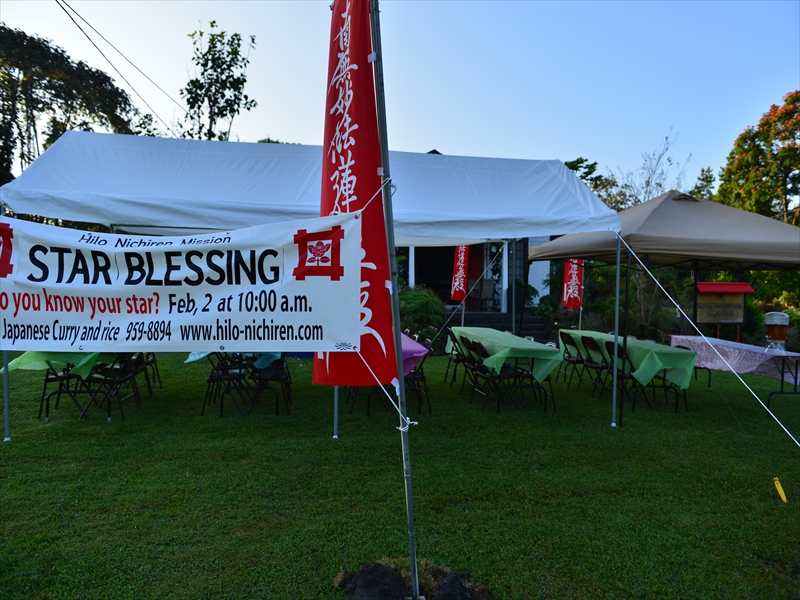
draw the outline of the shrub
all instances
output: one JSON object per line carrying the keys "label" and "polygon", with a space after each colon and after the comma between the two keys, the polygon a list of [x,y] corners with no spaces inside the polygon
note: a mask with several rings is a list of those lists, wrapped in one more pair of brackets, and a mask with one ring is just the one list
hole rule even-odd
{"label": "shrub", "polygon": [[[446,305],[433,291],[423,286],[418,286],[414,288],[402,288],[399,297],[399,306],[402,332],[408,330],[411,335],[418,334],[421,341],[427,338],[434,339],[445,320]],[[445,336],[438,336],[443,344]]]}

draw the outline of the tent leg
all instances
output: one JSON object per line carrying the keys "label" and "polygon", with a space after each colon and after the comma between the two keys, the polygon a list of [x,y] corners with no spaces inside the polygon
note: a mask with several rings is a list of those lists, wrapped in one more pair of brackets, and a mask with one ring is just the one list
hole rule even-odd
{"label": "tent leg", "polygon": [[[611,427],[616,427],[617,404],[618,354],[617,350],[618,346],[619,320],[619,294],[620,272],[620,248],[621,244],[619,234],[617,237],[616,260],[616,282],[615,305],[615,323],[614,327],[615,331],[614,346],[612,392],[612,420]],[[579,330],[581,326],[580,319],[582,316],[582,306],[581,304],[579,316]]]}
{"label": "tent leg", "polygon": [[[631,257],[629,252],[627,255],[626,278],[626,294],[625,301],[623,333],[623,348],[625,349],[625,353],[627,356],[627,335],[628,317],[630,294],[630,265]],[[619,421],[620,427],[622,424],[624,401],[620,402]]]}
{"label": "tent leg", "polygon": [[10,433],[10,417],[9,413],[10,409],[9,376],[10,376],[8,368],[8,351],[3,351],[3,369],[4,376],[3,378],[4,382],[3,386],[4,390],[4,410],[5,432],[4,442],[8,442],[11,440]]}

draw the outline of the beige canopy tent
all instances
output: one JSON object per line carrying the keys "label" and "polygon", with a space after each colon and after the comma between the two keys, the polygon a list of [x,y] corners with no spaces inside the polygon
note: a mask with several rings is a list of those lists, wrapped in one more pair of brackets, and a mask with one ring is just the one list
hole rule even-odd
{"label": "beige canopy tent", "polygon": [[[759,270],[764,269],[800,269],[800,228],[753,213],[690,196],[674,190],[618,213],[621,225],[619,236],[644,263],[666,265],[695,269]],[[619,301],[620,255],[626,255],[630,273],[630,253],[611,231],[569,234],[530,250],[528,260],[590,259],[617,264],[617,284],[615,330],[619,332]],[[612,426],[616,425],[616,383],[615,379]],[[619,406],[618,424],[622,425],[622,402]]]}
{"label": "beige canopy tent", "polygon": [[[621,224],[620,236],[643,262],[697,269],[711,268],[733,270],[791,269],[800,268],[800,227],[789,225],[757,214],[709,201],[696,198],[674,190],[618,213]],[[565,235],[553,241],[531,249],[529,255],[530,261],[576,258],[592,259],[612,263],[616,262],[617,241],[612,231]],[[622,253],[627,252],[623,244]]]}

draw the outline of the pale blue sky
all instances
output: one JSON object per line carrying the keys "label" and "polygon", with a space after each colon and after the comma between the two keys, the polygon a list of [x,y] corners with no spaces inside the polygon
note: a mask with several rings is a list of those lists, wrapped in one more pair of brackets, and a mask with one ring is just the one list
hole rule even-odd
{"label": "pale blue sky", "polygon": [[[791,90],[800,88],[800,1],[537,2],[381,0],[381,19],[390,148],[423,153],[435,147],[444,154],[568,160],[583,156],[599,163],[602,172],[636,169],[641,163],[641,153],[655,150],[671,130],[675,141],[672,157],[682,164],[691,153],[686,178],[692,183],[703,166],[719,171],[737,135]],[[191,74],[191,42],[186,34],[215,20],[228,31],[257,36],[257,48],[251,55],[247,90],[259,103],[258,108],[235,119],[232,134],[245,142],[269,136],[292,142],[321,145],[330,14],[328,1],[140,1],[74,1],[69,4],[175,99]],[[70,54],[110,73],[121,87],[128,88],[53,0],[0,0],[0,19],[10,26],[50,39]],[[180,114],[176,107],[98,38],[97,43],[164,120],[172,123]],[[147,108],[132,94],[137,107]]]}

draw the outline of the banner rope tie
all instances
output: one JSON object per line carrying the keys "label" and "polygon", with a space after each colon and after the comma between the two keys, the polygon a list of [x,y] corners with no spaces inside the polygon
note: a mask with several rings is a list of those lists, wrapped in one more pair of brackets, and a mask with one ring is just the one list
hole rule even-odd
{"label": "banner rope tie", "polygon": [[[403,415],[398,405],[394,401],[391,396],[380,382],[368,363],[359,350],[357,353],[375,380],[378,386],[381,389],[397,412],[404,424],[404,425],[396,427],[399,431],[404,432],[408,431],[410,425],[418,425],[418,422],[411,420],[406,416]],[[395,384],[395,388],[399,390],[399,384]]]}

